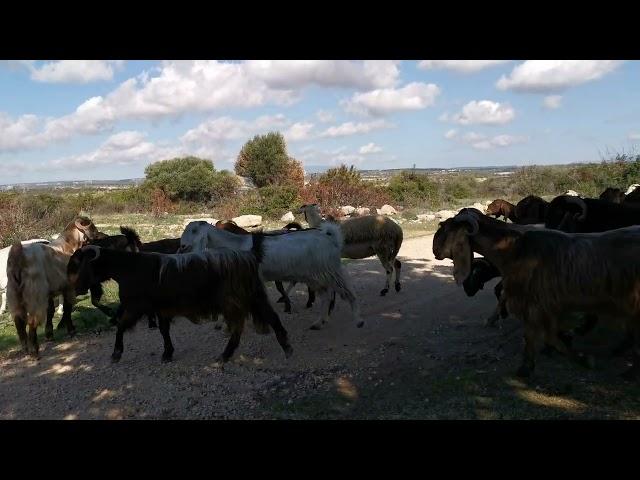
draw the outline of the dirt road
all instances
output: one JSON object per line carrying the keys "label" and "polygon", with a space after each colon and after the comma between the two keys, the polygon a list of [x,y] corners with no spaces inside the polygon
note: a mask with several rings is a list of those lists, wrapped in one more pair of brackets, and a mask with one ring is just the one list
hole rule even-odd
{"label": "dirt road", "polygon": [[[115,331],[81,335],[73,340],[44,344],[38,363],[14,350],[0,355],[0,419],[96,419],[223,418],[240,419],[395,418],[420,419],[443,418],[640,418],[640,387],[623,382],[618,376],[626,367],[625,359],[610,360],[602,357],[594,370],[581,369],[562,358],[540,356],[535,377],[524,384],[513,375],[520,359],[521,329],[517,321],[508,318],[500,328],[485,328],[484,321],[495,305],[492,282],[474,297],[469,299],[451,278],[451,261],[434,261],[431,250],[432,236],[406,239],[399,254],[403,264],[401,293],[392,290],[386,297],[378,296],[384,282],[383,269],[376,258],[349,262],[347,266],[359,299],[365,326],[360,330],[351,323],[347,304],[339,301],[329,324],[321,331],[308,330],[318,309],[305,310],[306,289],[299,285],[293,296],[294,314],[284,314],[280,303],[276,307],[291,338],[295,354],[286,361],[273,335],[258,336],[251,327],[246,330],[233,361],[221,368],[214,360],[226,344],[226,337],[209,324],[197,325],[178,319],[172,328],[175,351],[173,363],[161,364],[162,341],[158,330],[148,330],[144,321],[125,336],[125,352],[119,364],[110,363]],[[278,298],[274,287],[269,287],[272,300]]]}

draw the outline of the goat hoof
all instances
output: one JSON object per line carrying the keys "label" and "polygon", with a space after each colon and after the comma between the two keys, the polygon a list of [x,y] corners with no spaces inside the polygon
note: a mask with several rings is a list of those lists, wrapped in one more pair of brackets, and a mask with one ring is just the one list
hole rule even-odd
{"label": "goat hoof", "polygon": [[223,327],[222,326],[220,323],[216,323],[214,326],[214,329],[219,330]]}
{"label": "goat hoof", "polygon": [[151,329],[156,329],[158,328],[156,323],[154,322],[149,322],[148,324],[148,328]]}
{"label": "goat hoof", "polygon": [[45,341],[47,342],[51,342],[54,340],[54,336],[52,331],[50,332],[46,332],[45,335]]}
{"label": "goat hoof", "polygon": [[317,323],[315,323],[310,326],[310,330],[320,330],[321,328],[321,324]]}
{"label": "goat hoof", "polygon": [[307,309],[312,307],[313,305],[313,303],[312,302],[308,302],[306,305],[306,307]]}
{"label": "goat hoof", "polygon": [[168,363],[172,361],[172,354],[163,354],[161,358],[161,363]]}
{"label": "goat hoof", "polygon": [[364,322],[365,321],[361,320],[356,324],[357,328],[362,328],[364,326]]}
{"label": "goat hoof", "polygon": [[122,354],[122,352],[115,352],[115,350],[112,354],[111,359],[112,363],[116,363],[120,361]]}
{"label": "goat hoof", "polygon": [[388,289],[386,288],[382,290],[381,289],[380,296],[384,296],[388,293]]}
{"label": "goat hoof", "polygon": [[396,292],[400,292],[401,288],[401,287],[400,283],[396,283],[395,286],[395,288]]}

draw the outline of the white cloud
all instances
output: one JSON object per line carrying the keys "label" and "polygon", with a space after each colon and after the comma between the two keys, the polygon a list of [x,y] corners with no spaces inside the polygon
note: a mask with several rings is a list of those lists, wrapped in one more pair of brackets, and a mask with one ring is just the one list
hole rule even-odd
{"label": "white cloud", "polygon": [[169,158],[178,154],[179,149],[168,147],[160,147],[146,140],[146,135],[136,131],[123,131],[109,137],[99,148],[89,153],[53,160],[44,165],[44,169],[75,168],[91,168],[106,165],[124,165],[136,163],[148,163],[165,158]]}
{"label": "white cloud", "polygon": [[433,105],[437,96],[440,94],[440,88],[434,84],[429,84],[413,82],[401,88],[387,88],[374,90],[363,93],[356,93],[348,100],[341,102],[347,111],[353,113],[376,115],[384,115],[398,111],[418,110],[426,108]]}
{"label": "white cloud", "polygon": [[510,60],[423,60],[418,63],[418,67],[423,70],[436,69],[442,69],[454,71],[460,73],[473,73],[488,68],[496,66],[510,62]]}
{"label": "white cloud", "polygon": [[375,130],[395,127],[393,124],[384,120],[374,120],[376,121],[358,123],[346,122],[339,125],[330,127],[319,135],[322,137],[336,137],[367,133]]}
{"label": "white cloud", "polygon": [[312,134],[311,132],[314,126],[314,123],[304,122],[297,122],[289,127],[284,133],[285,139],[292,142],[298,141],[305,140],[312,138]]}
{"label": "white cloud", "polygon": [[452,139],[456,137],[458,133],[459,132],[455,129],[450,129],[444,135],[446,139]]}
{"label": "white cloud", "polygon": [[557,109],[561,106],[562,96],[560,95],[549,95],[551,96],[546,96],[543,101],[543,105],[548,109]]}
{"label": "white cloud", "polygon": [[246,71],[252,76],[265,82],[269,87],[279,89],[298,89],[311,85],[316,85],[326,87],[349,87],[363,89],[368,89],[393,86],[397,82],[399,75],[398,62],[373,60],[361,61],[329,60],[260,60],[245,62]]}
{"label": "white cloud", "polygon": [[360,147],[359,152],[361,155],[365,155],[369,154],[378,153],[382,151],[381,147],[372,142],[367,144]]}
{"label": "white cloud", "polygon": [[[299,99],[300,90],[306,86],[372,88],[391,86],[397,82],[399,74],[397,61],[290,61],[224,62],[208,61],[164,61],[158,67],[122,82],[116,89],[104,96],[96,96],[85,101],[72,113],[55,119],[44,119],[34,116],[25,116],[10,122],[11,132],[0,132],[0,151],[8,149],[1,145],[11,145],[11,149],[39,148],[74,136],[109,132],[121,120],[155,120],[165,118],[175,118],[186,113],[205,112],[231,108],[252,108],[268,105],[290,105]],[[78,64],[55,63],[38,69],[33,62],[12,62],[8,64],[48,73],[39,74],[51,79],[77,79]],[[15,138],[15,132],[26,130],[24,138]],[[104,75],[95,68],[91,73],[94,77]],[[1,119],[4,124],[8,123],[6,116]],[[328,121],[326,113],[323,118]]]}
{"label": "white cloud", "polygon": [[635,132],[633,133],[629,133],[628,138],[630,140],[640,140],[640,132]]}
{"label": "white cloud", "polygon": [[86,83],[112,80],[116,69],[121,69],[124,63],[123,61],[86,60],[64,60],[47,62],[37,67],[34,62],[25,62],[24,65],[31,71],[31,79],[38,82],[51,83]]}
{"label": "white cloud", "polygon": [[316,112],[316,116],[321,123],[327,123],[332,121],[335,119],[334,115],[330,112],[329,112],[322,110],[318,110],[320,111]]}
{"label": "white cloud", "polygon": [[463,125],[483,124],[484,125],[501,125],[511,122],[515,117],[515,112],[513,108],[507,104],[485,100],[481,101],[472,101],[463,106],[462,111],[449,118],[448,115],[440,116],[444,120],[450,120],[456,123]]}
{"label": "white cloud", "polygon": [[502,76],[495,85],[501,90],[512,90],[517,92],[538,93],[547,93],[560,92],[574,86],[599,79],[617,68],[623,62],[610,60],[529,60],[516,66],[508,76]]}
{"label": "white cloud", "polygon": [[262,116],[252,121],[239,120],[226,116],[208,120],[189,130],[179,138],[182,142],[193,145],[197,144],[206,145],[220,145],[226,141],[247,138],[259,133],[265,133],[268,131],[285,127],[290,123],[283,114],[268,116]]}
{"label": "white cloud", "polygon": [[490,137],[474,132],[469,132],[459,137],[457,130],[450,130],[445,134],[445,138],[469,145],[474,148],[480,150],[488,150],[496,148],[502,148],[517,144],[526,142],[529,138],[522,136],[516,136],[503,134]]}

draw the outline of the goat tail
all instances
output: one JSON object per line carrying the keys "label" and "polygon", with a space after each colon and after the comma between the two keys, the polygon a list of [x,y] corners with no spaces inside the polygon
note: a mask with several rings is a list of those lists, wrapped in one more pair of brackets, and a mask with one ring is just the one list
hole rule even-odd
{"label": "goat tail", "polygon": [[9,307],[12,311],[11,304],[17,305],[22,303],[22,288],[23,290],[22,277],[23,271],[26,265],[26,259],[24,253],[24,249],[21,243],[19,242],[13,244],[9,252],[7,264],[7,299],[9,303]]}
{"label": "goat tail", "polygon": [[135,246],[135,251],[142,251],[142,243],[140,238],[138,234],[133,228],[121,226],[120,229],[121,233],[126,237],[127,241],[130,246]]}

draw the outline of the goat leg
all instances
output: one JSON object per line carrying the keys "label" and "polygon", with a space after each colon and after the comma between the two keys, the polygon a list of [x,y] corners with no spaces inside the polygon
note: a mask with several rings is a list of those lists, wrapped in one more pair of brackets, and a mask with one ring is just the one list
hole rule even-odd
{"label": "goat leg", "polygon": [[122,307],[122,314],[118,319],[114,350],[112,354],[111,358],[114,363],[120,360],[124,350],[123,339],[124,331],[132,327],[143,313],[133,311],[129,311]]}
{"label": "goat leg", "polygon": [[308,300],[306,306],[306,308],[311,308],[316,298],[315,292],[309,287],[307,287],[308,289]]}
{"label": "goat leg", "polygon": [[277,303],[281,303],[283,302],[285,303],[285,307],[284,312],[287,313],[291,313],[291,302],[287,292],[284,289],[282,282],[276,280],[275,284],[277,289],[281,295],[280,299],[278,299]]}
{"label": "goat leg", "polygon": [[26,329],[26,323],[24,317],[21,315],[14,315],[14,322],[23,351],[24,353],[28,353],[28,341]]}
{"label": "goat leg", "polygon": [[525,320],[524,324],[525,344],[523,355],[523,362],[516,372],[516,376],[525,378],[530,377],[535,368],[535,353],[536,333],[535,326],[529,321]]}
{"label": "goat leg", "polygon": [[52,320],[55,313],[55,307],[53,302],[53,298],[50,297],[48,301],[48,305],[47,318],[45,326],[45,341],[52,341],[54,337],[53,330],[53,324]]}
{"label": "goat leg", "polygon": [[162,335],[164,343],[164,349],[161,360],[163,364],[164,363],[172,361],[172,357],[174,349],[170,336],[170,318],[163,316],[158,315],[159,325],[159,329]]}
{"label": "goat leg", "polygon": [[634,325],[632,331],[633,345],[632,356],[633,354],[632,362],[632,366],[626,371],[622,375],[623,378],[628,381],[637,381],[640,377],[640,328],[638,325]]}

